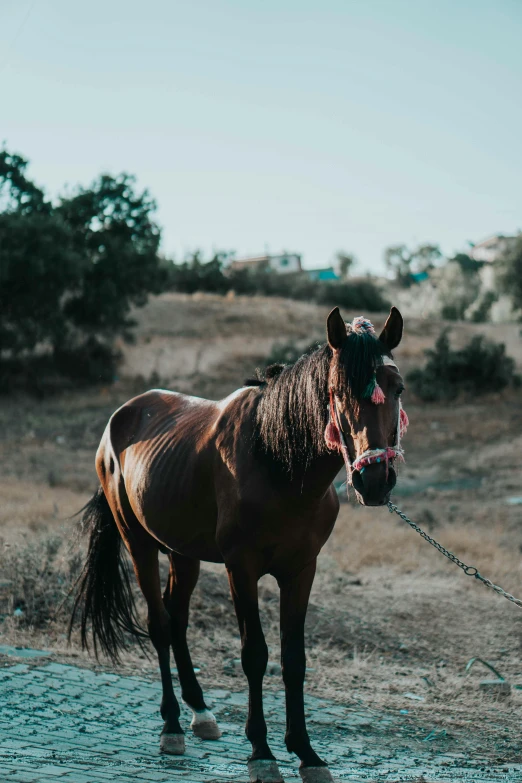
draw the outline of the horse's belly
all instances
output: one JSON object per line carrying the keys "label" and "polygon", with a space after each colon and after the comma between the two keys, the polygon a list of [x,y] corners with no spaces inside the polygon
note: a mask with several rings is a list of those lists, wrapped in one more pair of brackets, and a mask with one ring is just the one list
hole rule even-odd
{"label": "horse's belly", "polygon": [[217,506],[212,485],[206,476],[190,470],[185,466],[169,471],[152,471],[149,466],[144,470],[141,463],[128,459],[125,468],[125,482],[126,492],[136,517],[144,528],[166,548],[185,556],[213,562],[224,562],[216,544]]}
{"label": "horse's belly", "polygon": [[215,543],[215,538],[201,534],[188,541],[186,537],[180,538],[173,536],[167,536],[168,541],[162,541],[163,545],[168,549],[186,557],[201,560],[207,562],[220,563],[224,562],[222,555]]}

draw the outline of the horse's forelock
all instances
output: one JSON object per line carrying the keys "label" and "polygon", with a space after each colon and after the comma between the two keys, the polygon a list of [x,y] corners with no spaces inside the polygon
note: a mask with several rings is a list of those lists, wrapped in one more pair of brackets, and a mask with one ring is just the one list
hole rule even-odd
{"label": "horse's forelock", "polygon": [[387,353],[386,347],[376,336],[373,329],[349,330],[344,344],[336,358],[336,362],[332,369],[332,382],[336,391],[340,394],[344,392],[353,399],[359,401],[364,398],[377,368],[383,364],[383,358]]}

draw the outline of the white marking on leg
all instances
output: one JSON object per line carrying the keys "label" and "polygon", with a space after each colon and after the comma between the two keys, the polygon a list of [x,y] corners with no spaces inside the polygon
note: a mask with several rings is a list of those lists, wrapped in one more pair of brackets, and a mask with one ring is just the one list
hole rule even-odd
{"label": "white marking on leg", "polygon": [[214,740],[219,739],[222,735],[217,723],[216,718],[210,710],[206,709],[202,711],[193,710],[193,718],[190,725],[193,732],[196,736],[204,740]]}

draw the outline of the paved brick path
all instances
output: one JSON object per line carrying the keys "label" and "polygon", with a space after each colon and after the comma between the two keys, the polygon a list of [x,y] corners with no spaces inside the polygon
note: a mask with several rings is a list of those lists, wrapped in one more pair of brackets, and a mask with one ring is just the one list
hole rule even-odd
{"label": "paved brick path", "polygon": [[[161,756],[158,751],[161,722],[159,715],[160,685],[142,678],[118,676],[48,661],[30,663],[20,663],[0,669],[0,782],[5,783],[108,783],[173,783],[178,780],[193,783],[231,783],[248,781],[246,765],[249,749],[244,733],[246,693],[221,690],[206,691],[224,733],[218,742],[202,742],[187,732],[187,754],[183,757]],[[340,781],[440,781],[484,783],[522,781],[522,765],[487,766],[487,762],[477,757],[466,758],[454,740],[424,741],[429,730],[407,717],[329,703],[307,697],[309,727],[316,749],[328,759],[334,776]],[[283,693],[266,693],[265,703],[271,744],[287,783],[299,782],[296,759],[287,753],[283,744],[284,722]],[[187,727],[190,719],[188,711],[184,715]]]}

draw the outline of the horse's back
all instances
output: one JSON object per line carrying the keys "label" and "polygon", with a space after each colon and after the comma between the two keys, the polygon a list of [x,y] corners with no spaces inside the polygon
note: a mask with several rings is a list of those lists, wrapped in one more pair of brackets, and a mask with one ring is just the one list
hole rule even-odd
{"label": "horse's back", "polygon": [[211,425],[216,413],[216,402],[166,390],[155,389],[146,392],[130,400],[115,412],[111,418],[108,429],[112,446],[117,454],[121,454],[131,446],[151,441],[168,435],[176,440],[180,437],[189,434],[191,429],[200,433],[203,427]]}
{"label": "horse's back", "polygon": [[114,413],[107,427],[97,455],[97,470],[105,490],[120,495],[124,493],[138,521],[165,545],[183,554],[201,551],[201,559],[217,559],[217,552],[213,552],[217,519],[216,482],[215,471],[219,453],[216,443],[219,424],[242,390],[238,391],[221,401],[217,402],[164,390],[151,390],[130,400]]}

